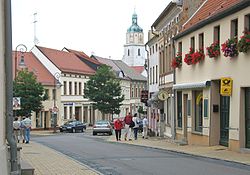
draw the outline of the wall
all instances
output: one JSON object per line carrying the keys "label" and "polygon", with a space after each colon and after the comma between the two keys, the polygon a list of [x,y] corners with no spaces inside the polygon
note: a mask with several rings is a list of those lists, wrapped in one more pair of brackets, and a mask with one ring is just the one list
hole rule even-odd
{"label": "wall", "polygon": [[2,175],[8,174],[7,171],[7,155],[6,142],[5,121],[6,123],[5,116],[6,118],[5,103],[6,99],[5,98],[5,75],[5,71],[4,64],[5,66],[4,59],[5,58],[4,51],[5,47],[4,40],[4,12],[3,7],[4,3],[3,0],[0,0],[0,5],[1,9],[0,16],[0,29],[1,33],[0,36],[0,58],[1,56],[0,63],[0,99],[1,103],[0,108],[0,156],[0,171]]}

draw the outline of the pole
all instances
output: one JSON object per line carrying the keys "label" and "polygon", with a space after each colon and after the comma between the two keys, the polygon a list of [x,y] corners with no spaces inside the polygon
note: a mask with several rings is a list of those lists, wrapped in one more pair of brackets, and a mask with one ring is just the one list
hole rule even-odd
{"label": "pole", "polygon": [[57,85],[61,85],[58,83],[60,83],[59,81],[60,77],[60,73],[56,72],[54,75],[54,101],[52,113],[53,113],[53,125],[54,123],[53,129],[53,133],[56,133],[57,119],[57,111],[58,113],[57,109],[56,102],[57,89]]}

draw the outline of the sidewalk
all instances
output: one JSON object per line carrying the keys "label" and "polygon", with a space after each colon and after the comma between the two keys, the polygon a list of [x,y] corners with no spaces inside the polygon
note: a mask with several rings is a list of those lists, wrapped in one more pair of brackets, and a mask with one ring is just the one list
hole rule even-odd
{"label": "sidewalk", "polygon": [[[35,175],[98,175],[99,173],[94,171],[94,170],[89,167],[62,154],[54,150],[40,144],[31,141],[30,144],[19,144],[17,145],[22,147],[21,154],[21,159],[26,161],[27,162],[34,168],[35,168]],[[47,132],[43,132],[45,133],[40,133],[40,135],[45,134],[51,134]]]}
{"label": "sidewalk", "polygon": [[[250,153],[242,153],[231,151],[229,151],[227,147],[221,146],[209,146],[211,147],[206,146],[186,145],[182,146],[172,142],[171,140],[165,138],[155,137],[150,137],[147,139],[143,139],[139,134],[138,139],[139,140],[128,141],[124,141],[123,136],[122,137],[122,141],[118,142],[121,143],[137,145],[155,148],[163,149],[177,152],[189,154],[197,156],[213,158],[223,160],[240,163],[248,165],[250,165]],[[108,140],[108,141],[113,142],[117,142],[115,138],[115,135],[112,135]]]}

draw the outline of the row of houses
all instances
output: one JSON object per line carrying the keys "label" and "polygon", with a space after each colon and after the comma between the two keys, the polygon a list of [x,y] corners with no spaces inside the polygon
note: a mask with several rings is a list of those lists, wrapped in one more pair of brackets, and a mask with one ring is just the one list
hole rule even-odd
{"label": "row of houses", "polygon": [[[140,91],[146,88],[146,78],[141,75],[128,66],[123,62],[119,60],[114,60],[103,58],[93,55],[90,57],[83,52],[65,48],[58,50],[35,45],[30,52],[13,52],[13,60],[16,59],[15,55],[17,55],[17,62],[24,61],[28,71],[33,72],[37,78],[38,82],[42,83],[49,98],[45,101],[43,103],[44,108],[40,112],[32,114],[32,129],[51,129],[54,125],[54,120],[53,115],[56,111],[57,115],[56,121],[57,125],[61,125],[66,121],[72,119],[76,119],[87,124],[92,125],[98,120],[104,119],[107,120],[111,120],[111,115],[106,115],[103,117],[99,110],[94,109],[90,100],[84,97],[84,88],[89,78],[95,74],[95,72],[101,64],[105,64],[111,66],[116,75],[121,81],[122,93],[125,97],[125,99],[122,103],[120,115],[113,117],[124,117],[129,112],[137,112],[139,107],[144,105],[140,101]],[[17,69],[20,71],[21,67]]]}
{"label": "row of houses", "polygon": [[[149,108],[149,121],[151,130],[158,135],[172,138],[187,144],[196,144],[209,146],[216,145],[221,145],[228,146],[230,150],[237,151],[250,148],[250,90],[249,70],[250,60],[249,51],[250,9],[248,0],[184,0],[182,1],[172,1],[164,10],[152,25],[152,29],[149,32],[147,45],[149,49],[148,59],[149,71],[148,81],[149,83],[149,98],[148,102]],[[249,37],[245,43],[239,40]],[[245,50],[236,47],[248,48]]]}

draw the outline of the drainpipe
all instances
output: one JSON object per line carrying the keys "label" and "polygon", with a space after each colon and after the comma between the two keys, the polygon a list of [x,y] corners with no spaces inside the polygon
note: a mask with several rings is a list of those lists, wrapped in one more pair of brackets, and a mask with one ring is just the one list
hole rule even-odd
{"label": "drainpipe", "polygon": [[6,101],[6,135],[8,143],[10,147],[10,161],[11,167],[10,174],[13,175],[17,175],[19,174],[18,170],[17,157],[17,145],[16,141],[15,141],[12,133],[13,129],[13,110],[12,106],[13,92],[13,84],[12,63],[12,35],[11,6],[11,1],[9,0],[4,0],[4,26],[5,36],[4,40],[5,44],[5,70],[6,90],[6,97],[5,95]]}
{"label": "drainpipe", "polygon": [[[176,91],[177,90],[173,89],[173,99],[174,103],[173,116],[173,128],[174,126],[173,131],[173,139],[176,140]],[[173,84],[176,84],[176,71],[174,68],[173,73]],[[175,43],[174,39],[172,39],[173,49],[174,53],[173,51],[174,56],[176,53]]]}

